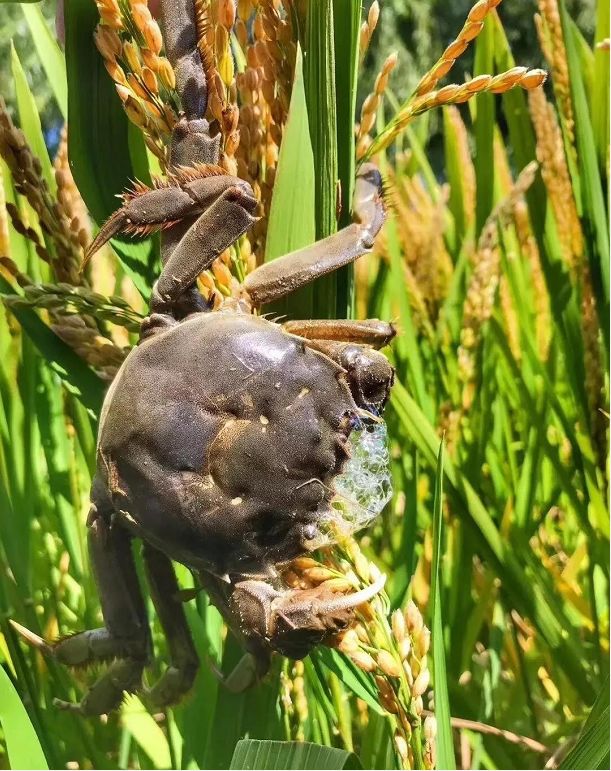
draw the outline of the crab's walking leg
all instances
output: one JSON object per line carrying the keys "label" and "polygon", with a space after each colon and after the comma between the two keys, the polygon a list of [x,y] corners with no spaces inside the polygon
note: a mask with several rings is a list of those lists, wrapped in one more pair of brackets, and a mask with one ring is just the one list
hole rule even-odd
{"label": "crab's walking leg", "polygon": [[157,312],[172,308],[184,292],[190,287],[201,272],[207,269],[218,256],[233,243],[251,226],[255,219],[252,214],[257,202],[251,195],[249,186],[244,183],[231,186],[194,222],[177,244],[165,265],[153,292],[151,311]]}
{"label": "crab's walking leg", "polygon": [[353,212],[356,222],[336,233],[309,246],[262,265],[247,276],[243,287],[253,303],[258,306],[279,299],[312,281],[350,263],[371,250],[374,240],[384,221],[384,210],[381,174],[373,164],[363,164],[356,179]]}
{"label": "crab's walking leg", "polygon": [[179,594],[179,588],[171,561],[160,551],[145,543],[143,551],[144,562],[153,602],[167,641],[171,664],[154,686],[146,691],[146,695],[152,704],[159,707],[175,703],[191,688],[197,672],[199,661],[187,623],[182,603]]}
{"label": "crab's walking leg", "polygon": [[197,26],[195,14],[195,6],[192,0],[161,0],[161,15],[165,52],[175,72],[176,78],[176,85],[187,120],[203,118],[207,103],[207,86],[205,74],[197,44]]}
{"label": "crab's walking leg", "polygon": [[310,340],[320,340],[351,343],[370,346],[376,349],[382,348],[390,343],[396,333],[396,329],[392,324],[375,319],[367,320],[293,320],[283,323],[284,330],[291,334]]}
{"label": "crab's walking leg", "polygon": [[[170,166],[176,168],[182,166],[189,167],[198,163],[217,164],[220,156],[220,134],[211,138],[209,123],[204,119],[208,98],[208,87],[206,75],[197,43],[197,28],[194,3],[190,1],[162,0],[161,4],[163,35],[166,54],[176,74],[177,89],[180,96],[184,114],[173,130],[170,152]],[[161,234],[161,254],[163,264],[167,263],[192,222],[180,222]],[[192,303],[198,304],[197,292],[192,288]]]}
{"label": "crab's walking leg", "polygon": [[143,669],[150,653],[150,637],[146,613],[131,551],[131,537],[123,528],[102,515],[95,514],[89,521],[88,541],[91,561],[101,600],[105,629],[83,632],[67,638],[51,647],[51,652],[62,663],[70,665],[84,665],[100,659],[114,658],[105,672],[89,691],[80,703],[74,704],[57,701],[58,706],[77,711],[84,715],[107,714],[119,705],[125,691],[131,692],[140,688]]}

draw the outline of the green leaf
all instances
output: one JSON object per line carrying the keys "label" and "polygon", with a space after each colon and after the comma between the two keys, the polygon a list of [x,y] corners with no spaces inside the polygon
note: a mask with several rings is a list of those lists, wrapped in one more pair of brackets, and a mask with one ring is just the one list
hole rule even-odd
{"label": "green leaf", "polygon": [[446,667],[446,657],[443,632],[440,586],[441,582],[440,567],[441,543],[443,522],[442,516],[443,494],[443,480],[444,446],[442,441],[439,447],[436,472],[433,517],[433,553],[431,567],[431,606],[430,611],[431,619],[435,706],[435,714],[437,722],[437,767],[441,769],[456,770],[450,712]]}
{"label": "green leaf", "polygon": [[575,745],[564,759],[560,767],[564,769],[601,769],[608,768],[609,764],[610,732],[609,683],[609,676],[607,676]]}
{"label": "green leaf", "polygon": [[446,169],[450,190],[448,205],[453,215],[456,227],[456,239],[459,244],[463,242],[467,228],[467,219],[464,205],[466,180],[459,151],[458,138],[455,128],[455,124],[450,117],[450,110],[455,108],[445,107],[443,111],[443,132]]}
{"label": "green leaf", "polygon": [[64,56],[45,19],[40,6],[22,4],[21,8],[27,23],[41,64],[46,74],[48,83],[54,95],[62,115],[66,119],[68,114],[67,107],[67,82],[65,61]]}
{"label": "green leaf", "polygon": [[[246,736],[254,738],[279,740],[284,736],[278,702],[280,676],[279,659],[272,662],[272,668],[264,680],[255,687],[235,693],[223,686],[219,688],[205,756],[202,768],[227,768],[230,762],[232,751],[239,739]],[[225,641],[221,671],[228,677],[235,671],[236,665],[243,663],[244,651],[241,642],[231,633]]]}
{"label": "green leaf", "polygon": [[402,253],[398,233],[396,214],[389,211],[385,227],[387,239],[391,276],[390,291],[399,309],[399,320],[402,331],[396,342],[397,355],[402,361],[402,366],[397,367],[399,376],[409,383],[427,417],[432,418],[433,408],[430,398],[427,392],[421,351],[412,315],[412,310],[406,284],[404,257]]}
{"label": "green leaf", "polygon": [[18,55],[13,45],[11,43],[11,64],[15,87],[20,126],[33,152],[41,162],[43,176],[49,189],[53,193],[57,190],[53,170],[44,139],[37,107]]}
{"label": "green leaf", "polygon": [[[493,148],[493,142],[495,123],[495,107],[493,95],[484,93],[478,95],[476,102],[473,106],[476,112],[474,123],[475,142],[476,196],[476,237],[480,234],[487,218],[493,209],[495,180],[495,168]],[[477,39],[476,46],[474,69],[475,76],[493,72],[494,60],[494,21],[489,15],[484,22],[484,27]]]}
{"label": "green leaf", "polygon": [[[303,60],[301,50],[298,44],[293,87],[287,121],[280,150],[271,205],[266,244],[265,260],[268,261],[314,242],[316,238],[314,162],[309,131],[303,73]],[[286,316],[289,312],[293,318],[307,318],[311,314],[313,299],[313,286],[309,285],[292,294],[289,300],[283,300],[273,305],[273,311]]]}
{"label": "green leaf", "polygon": [[243,739],[237,743],[231,763],[230,769],[310,769],[314,770],[323,769],[357,769],[361,767],[356,757],[351,753],[344,750],[306,742],[285,742],[261,740]]}
{"label": "green leaf", "polygon": [[37,736],[27,713],[8,675],[0,666],[0,722],[2,726],[11,769],[48,769],[48,765]]}
{"label": "green leaf", "polygon": [[322,238],[336,231],[336,214],[338,169],[336,139],[337,131],[335,76],[334,27],[333,0],[320,0],[309,4],[307,22],[307,45],[304,71],[305,89],[314,162],[316,173],[315,181],[316,201],[316,238]]}
{"label": "green leaf", "polygon": [[172,767],[172,763],[168,741],[163,731],[137,697],[133,695],[128,695],[124,703],[121,712],[121,720],[123,725],[154,764],[155,769],[168,769]]}
{"label": "green leaf", "polygon": [[341,681],[357,696],[367,703],[370,708],[382,716],[386,714],[385,710],[381,707],[375,687],[368,675],[358,668],[347,658],[334,649],[323,646],[311,652],[310,657],[323,663],[325,667],[338,676]]}
{"label": "green leaf", "polygon": [[314,216],[315,202],[314,179],[314,163],[307,118],[307,109],[304,86],[303,71],[303,59],[300,46],[298,44],[294,79],[288,116],[280,149],[271,205],[266,243],[265,261],[270,261],[289,252],[311,244],[315,240],[316,228]]}
{"label": "green leaf", "polygon": [[[448,460],[445,465],[444,476],[449,485],[452,498],[457,511],[476,531],[500,573],[504,576],[503,590],[519,610],[530,617],[568,675],[584,698],[591,696],[592,688],[582,656],[582,647],[568,619],[555,595],[550,593],[550,586],[539,573],[530,572],[526,575],[524,563],[533,561],[532,551],[527,547],[522,550],[516,542],[509,548],[481,499],[468,479]],[[438,452],[439,440],[434,429],[400,382],[395,382],[391,399],[391,403],[408,436],[413,440],[425,460],[433,467]]]}
{"label": "green leaf", "polygon": [[[142,136],[133,135],[129,137],[128,120],[121,106],[112,81],[93,42],[93,33],[99,18],[95,4],[86,0],[71,0],[65,7],[65,38],[68,87],[68,122],[73,128],[68,137],[70,162],[75,181],[91,215],[100,226],[118,206],[117,197],[142,172],[133,168],[132,157],[145,157],[143,148],[135,153],[135,144],[143,144]],[[148,297],[156,276],[158,253],[155,239],[138,242],[113,238],[112,244],[128,274],[144,297]]]}
{"label": "green leaf", "polygon": [[[593,79],[594,87],[591,94],[592,106],[592,120],[599,166],[603,174],[606,173],[607,161],[609,146],[609,76],[609,52],[597,47],[594,53],[594,74]],[[610,17],[610,5],[605,2],[597,2],[597,15],[595,41],[599,42],[609,37]]]}

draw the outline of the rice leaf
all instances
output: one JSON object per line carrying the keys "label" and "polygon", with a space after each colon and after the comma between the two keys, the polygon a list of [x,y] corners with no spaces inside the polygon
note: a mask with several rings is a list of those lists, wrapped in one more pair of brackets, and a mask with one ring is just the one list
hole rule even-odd
{"label": "rice leaf", "polygon": [[316,229],[314,216],[315,204],[314,177],[314,162],[308,126],[307,113],[303,76],[303,56],[298,45],[295,69],[295,73],[287,122],[281,144],[272,200],[266,242],[265,260],[270,261],[289,252],[308,245],[316,239]]}
{"label": "rice leaf", "polygon": [[[445,465],[445,477],[449,485],[451,495],[458,512],[479,531],[481,542],[495,562],[500,572],[506,576],[504,591],[516,607],[531,618],[550,647],[554,650],[559,664],[563,666],[585,699],[592,695],[592,687],[581,653],[581,647],[575,633],[570,631],[570,622],[550,595],[550,585],[544,583],[540,574],[536,572],[527,578],[520,561],[533,557],[528,548],[518,549],[515,543],[510,551],[476,491],[468,480],[448,461]],[[438,442],[434,429],[428,422],[415,402],[400,383],[395,383],[391,403],[408,434],[430,465],[434,466]]]}
{"label": "rice leaf", "polygon": [[[304,67],[304,81],[315,173],[314,179],[316,238],[320,239],[335,232],[337,228],[336,214],[338,188],[337,124],[336,101],[333,0],[321,0],[309,4],[307,14],[306,41]],[[330,274],[314,282],[312,318],[337,318],[337,270]]]}
{"label": "rice leaf", "polygon": [[[587,242],[590,246],[590,266],[600,312],[603,318],[609,318],[609,229],[606,208],[596,154],[595,136],[591,121],[584,83],[578,58],[578,44],[574,28],[569,19],[564,0],[560,0],[559,5],[563,27],[569,69],[571,74],[570,82],[575,118],[575,134],[578,151],[577,156],[580,184],[582,192],[582,220]],[[609,352],[609,340],[607,326],[602,323],[601,328],[605,335],[607,346],[607,357]]]}
{"label": "rice leaf", "polygon": [[[341,228],[350,224],[352,201],[355,177],[355,124],[358,71],[359,37],[361,14],[361,0],[333,0],[333,20],[340,20],[334,26],[335,69],[337,132],[337,160],[341,210],[338,224]],[[337,314],[341,317],[352,317],[354,310],[354,266],[346,266],[337,272]]]}
{"label": "rice leaf", "polygon": [[361,766],[355,756],[345,750],[304,742],[284,742],[248,739],[242,739],[237,743],[229,769],[359,769]]}
{"label": "rice leaf", "polygon": [[443,478],[444,446],[442,441],[439,447],[435,480],[435,489],[433,511],[433,551],[431,567],[431,602],[430,609],[435,702],[435,715],[437,723],[437,767],[441,769],[456,769],[450,713],[448,689],[440,588],[441,581],[440,566],[441,545],[443,521],[442,517],[443,495]]}
{"label": "rice leaf", "polygon": [[54,193],[57,189],[53,170],[43,136],[38,110],[17,52],[11,42],[11,65],[14,82],[20,126],[34,154],[41,161],[42,174],[50,191]]}
{"label": "rice leaf", "polygon": [[137,697],[133,695],[127,695],[121,711],[121,721],[123,725],[154,764],[155,769],[168,769],[172,767],[172,763],[168,741],[163,731]]}
{"label": "rice leaf", "polygon": [[[314,161],[308,125],[308,117],[303,75],[303,57],[298,43],[294,80],[288,117],[280,149],[270,212],[266,243],[265,261],[268,261],[316,241]],[[313,303],[313,286],[308,285],[293,293],[289,299],[277,302],[270,308],[276,313],[297,318],[307,318],[312,311]]]}
{"label": "rice leaf", "polygon": [[[475,145],[476,195],[476,237],[480,233],[493,207],[494,201],[495,177],[495,167],[493,149],[493,142],[495,123],[495,112],[494,97],[490,94],[478,94],[476,104],[474,101],[475,117],[474,123]],[[494,20],[489,16],[485,20],[483,29],[477,39],[475,50],[474,75],[477,76],[493,72],[494,64]]]}
{"label": "rice leaf", "polygon": [[0,722],[2,726],[7,749],[11,769],[48,769],[48,765],[37,736],[27,713],[10,679],[4,669],[0,666],[0,691],[3,695],[0,699]]}
{"label": "rice leaf", "polygon": [[380,705],[377,693],[369,677],[348,659],[332,648],[322,647],[311,652],[310,657],[315,661],[319,661],[339,678],[351,691],[368,704],[371,709],[382,715],[386,714]]}
{"label": "rice leaf", "polygon": [[21,8],[30,30],[31,36],[38,54],[38,57],[47,77],[47,81],[53,93],[63,118],[67,120],[67,83],[65,58],[45,19],[40,6],[22,3]]}
{"label": "rice leaf", "polygon": [[567,769],[603,769],[609,767],[610,727],[609,686],[609,677],[608,674],[574,747],[570,751],[561,763],[560,768]]}
{"label": "rice leaf", "polygon": [[[609,139],[609,52],[597,47],[594,52],[594,70],[593,81],[594,87],[590,90],[592,122],[595,138],[598,163],[602,175],[606,174]],[[609,37],[610,19],[610,11],[609,4],[600,1],[596,5],[596,18],[595,42],[597,43]]]}
{"label": "rice leaf", "polygon": [[[62,380],[70,392],[76,395],[93,417],[97,416],[102,403],[105,388],[104,384],[86,364],[81,360],[79,356],[50,329],[42,321],[33,310],[22,308],[11,308],[11,313],[16,317],[20,324],[49,366]],[[12,294],[12,287],[0,274],[0,291]]]}

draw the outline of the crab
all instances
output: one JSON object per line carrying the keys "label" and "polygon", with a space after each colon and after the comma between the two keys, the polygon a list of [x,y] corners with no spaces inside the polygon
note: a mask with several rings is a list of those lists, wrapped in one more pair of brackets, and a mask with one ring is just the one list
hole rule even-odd
{"label": "crab", "polygon": [[373,164],[362,164],[355,183],[352,225],[310,246],[258,267],[246,277],[237,295],[213,312],[197,290],[196,278],[253,225],[257,202],[249,183],[226,173],[220,165],[219,140],[206,120],[206,80],[197,48],[193,4],[163,0],[165,49],[175,71],[183,112],[171,140],[171,174],[149,189],[140,185],[124,196],[121,208],[103,225],[87,256],[119,232],[147,232],[162,228],[162,272],[152,291],[149,316],[143,321],[139,343],[128,355],[107,392],[100,418],[96,469],[87,524],[90,558],[99,593],[105,626],[50,643],[17,625],[27,640],[64,665],[83,666],[104,660],[108,667],[79,703],[58,705],[88,715],[108,713],[119,705],[125,692],[143,691],[142,673],[151,656],[151,636],[132,550],[132,539],[139,539],[152,600],[167,641],[170,664],[157,683],[143,692],[149,703],[157,707],[178,701],[191,687],[199,665],[171,560],[189,566],[252,656],[257,676],[264,674],[273,651],[298,659],[350,623],[356,608],[381,590],[384,578],[353,594],[334,594],[324,588],[286,588],[278,577],[278,567],[311,549],[320,539],[322,525],[330,511],[334,482],[349,456],[349,435],[363,419],[375,420],[387,402],[394,369],[379,351],[396,333],[391,324],[375,320],[295,320],[278,323],[253,312],[370,251],[384,218],[381,178]]}

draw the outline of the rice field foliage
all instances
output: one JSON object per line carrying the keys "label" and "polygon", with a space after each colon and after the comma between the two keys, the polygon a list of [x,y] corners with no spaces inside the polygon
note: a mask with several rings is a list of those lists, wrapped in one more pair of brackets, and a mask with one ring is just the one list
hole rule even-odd
{"label": "rice field foliage", "polygon": [[[345,316],[394,320],[400,333],[387,351],[397,372],[388,413],[394,496],[381,517],[364,532],[293,566],[287,579],[304,586],[327,581],[357,589],[385,572],[386,590],[361,611],[355,626],[299,663],[278,658],[266,680],[246,693],[234,694],[221,682],[243,653],[202,591],[184,603],[202,665],[192,694],[177,707],[154,714],[137,696],[127,696],[119,713],[89,720],[54,708],[53,699],[76,700],[96,673],[67,671],[24,645],[9,622],[12,618],[49,640],[101,624],[99,603],[86,551],[85,520],[94,461],[97,420],[105,389],[135,340],[160,263],[158,239],[115,239],[83,269],[83,251],[129,181],[167,172],[167,143],[180,106],[158,26],[144,1],[72,0],[65,7],[65,51],[59,47],[36,4],[21,6],[51,91],[66,122],[58,152],[49,157],[28,76],[14,48],[10,60],[15,99],[0,103],[0,659],[0,767],[115,768],[605,768],[609,761],[609,512],[608,501],[609,305],[608,171],[609,163],[609,7],[598,2],[594,40],[585,40],[561,0],[539,0],[533,20],[547,72],[519,67],[508,44],[500,0],[478,0],[448,48],[431,54],[430,68],[410,95],[392,77],[398,58],[388,50],[372,91],[359,106],[355,98],[367,48],[376,46],[380,7],[349,0],[198,0],[202,57],[211,86],[209,117],[219,127],[225,168],[250,182],[260,202],[256,226],[199,278],[200,290],[216,306],[255,265],[334,231],[348,222],[355,170],[368,158],[384,172],[388,218],[372,254],[270,311],[299,318]],[[443,125],[443,170],[433,169],[428,159],[431,110]],[[150,608],[157,656],[149,678],[157,677],[165,654],[163,637]],[[458,58],[469,63],[470,80],[453,83],[451,69]],[[181,587],[192,587],[190,572],[176,565]]]}

